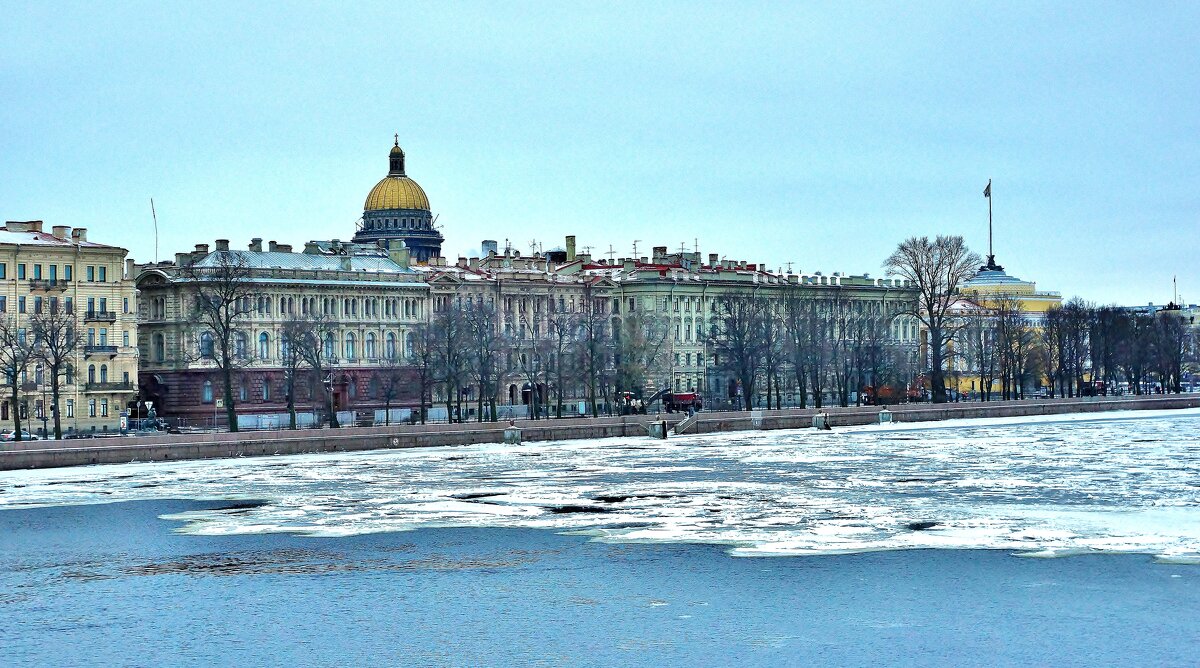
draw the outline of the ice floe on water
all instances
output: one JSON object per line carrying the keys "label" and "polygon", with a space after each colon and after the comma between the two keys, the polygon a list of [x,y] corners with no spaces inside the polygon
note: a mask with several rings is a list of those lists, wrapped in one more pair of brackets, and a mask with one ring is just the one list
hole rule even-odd
{"label": "ice floe on water", "polygon": [[679,437],[667,441],[627,438],[519,445],[492,445],[41,470],[0,473],[0,508],[166,499],[229,500],[219,508],[168,515],[185,533],[218,535],[284,532],[315,536],[340,536],[433,527],[477,526],[542,528],[591,536],[595,541],[635,543],[682,542],[724,545],[736,556],[769,556],[928,548],[994,548],[1038,558],[1097,552],[1147,553],[1173,563],[1200,563],[1200,410],[1054,416],[857,427],[822,433],[811,430],[756,432]]}

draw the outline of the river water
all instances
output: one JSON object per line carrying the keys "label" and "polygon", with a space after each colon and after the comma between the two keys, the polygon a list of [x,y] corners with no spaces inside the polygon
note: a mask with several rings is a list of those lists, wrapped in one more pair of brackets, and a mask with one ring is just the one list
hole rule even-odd
{"label": "river water", "polygon": [[1200,654],[1200,410],[797,431],[753,432],[653,440],[637,438],[76,468],[0,473],[0,665],[708,665],[915,664],[1193,665]]}

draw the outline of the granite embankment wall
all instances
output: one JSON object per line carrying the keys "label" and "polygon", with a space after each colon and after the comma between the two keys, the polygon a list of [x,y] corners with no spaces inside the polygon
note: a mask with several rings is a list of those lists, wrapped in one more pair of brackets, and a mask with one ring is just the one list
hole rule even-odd
{"label": "granite embankment wall", "polygon": [[[149,462],[456,445],[502,442],[505,423],[469,423],[310,430],[164,435],[65,441],[42,441],[0,444],[0,470],[137,462]],[[919,422],[961,418],[1005,417],[1124,410],[1176,409],[1200,407],[1200,394],[1174,396],[1043,400],[931,405],[905,405],[888,407],[896,422]],[[824,412],[833,427],[876,423],[880,407],[836,408],[741,412],[702,412],[684,428],[686,435],[758,429],[782,429],[811,427],[813,414]],[[647,435],[647,424],[662,419],[674,426],[684,416],[677,415],[586,418],[517,422],[523,442]]]}

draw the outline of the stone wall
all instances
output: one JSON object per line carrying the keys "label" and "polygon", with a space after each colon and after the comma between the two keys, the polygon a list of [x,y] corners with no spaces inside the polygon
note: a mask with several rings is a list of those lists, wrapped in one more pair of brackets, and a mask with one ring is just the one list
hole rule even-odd
{"label": "stone wall", "polygon": [[[94,464],[163,461],[440,446],[502,442],[506,423],[474,423],[466,424],[413,425],[311,430],[189,434],[46,442],[4,443],[0,452],[0,470],[59,467]],[[1200,408],[1200,394],[1161,397],[1097,398],[930,405],[889,406],[894,422],[917,422],[961,418],[1003,417],[1127,410]],[[634,436],[648,437],[647,424],[663,418],[673,425],[684,419],[682,414],[529,421],[518,421],[525,442]],[[688,434],[759,429],[810,428],[815,409],[771,411],[699,413]],[[876,423],[880,407],[822,408],[833,427]]]}

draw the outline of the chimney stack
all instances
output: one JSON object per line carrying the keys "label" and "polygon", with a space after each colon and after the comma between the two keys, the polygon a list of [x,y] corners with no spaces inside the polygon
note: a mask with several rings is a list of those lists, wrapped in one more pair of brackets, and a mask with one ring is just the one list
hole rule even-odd
{"label": "chimney stack", "polygon": [[70,230],[70,226],[60,225],[56,225],[52,227],[52,233],[54,237],[61,240],[65,240],[69,236]]}
{"label": "chimney stack", "polygon": [[87,232],[86,228],[74,228],[71,232],[71,237],[72,241],[79,243],[87,241]]}
{"label": "chimney stack", "polygon": [[209,244],[196,244],[194,252],[195,254],[206,255],[209,253]]}
{"label": "chimney stack", "polygon": [[389,258],[396,264],[405,269],[410,268],[410,252],[402,240],[396,239],[392,239],[388,241],[388,250]]}
{"label": "chimney stack", "polygon": [[262,252],[262,238],[253,238],[250,243],[248,248],[252,252]]}
{"label": "chimney stack", "polygon": [[574,262],[576,259],[576,239],[575,235],[566,235],[566,262]]}
{"label": "chimney stack", "polygon": [[717,267],[719,260],[719,255],[716,253],[710,253],[708,256],[708,264],[712,267]]}
{"label": "chimney stack", "polygon": [[225,239],[217,239],[215,243],[216,243],[216,249],[218,252],[227,251],[229,250],[229,240]]}
{"label": "chimney stack", "polygon": [[127,258],[125,264],[125,271],[124,280],[131,280],[134,278],[135,266],[135,261],[131,258]]}
{"label": "chimney stack", "polygon": [[268,242],[268,251],[273,253],[278,251],[277,241],[272,240]]}

